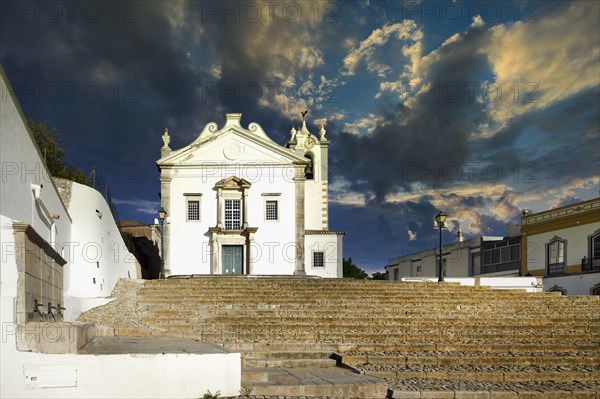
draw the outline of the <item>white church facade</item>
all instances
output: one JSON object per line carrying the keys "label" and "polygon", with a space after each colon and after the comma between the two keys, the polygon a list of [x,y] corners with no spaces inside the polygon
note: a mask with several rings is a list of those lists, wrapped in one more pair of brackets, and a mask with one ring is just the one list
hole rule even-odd
{"label": "white church facade", "polygon": [[309,132],[304,121],[299,131],[293,128],[286,146],[281,146],[269,138],[258,123],[250,123],[246,129],[241,124],[241,114],[226,114],[226,124],[220,128],[213,122],[207,124],[196,139],[184,148],[174,151],[169,147],[170,137],[167,130],[163,136],[163,145],[157,165],[160,172],[161,192],[161,205],[167,212],[164,228],[164,250],[165,270],[166,276],[199,274],[278,275],[309,275],[333,278],[342,277],[342,233],[328,230],[328,147],[330,143],[325,137],[325,129],[321,128],[319,139]]}

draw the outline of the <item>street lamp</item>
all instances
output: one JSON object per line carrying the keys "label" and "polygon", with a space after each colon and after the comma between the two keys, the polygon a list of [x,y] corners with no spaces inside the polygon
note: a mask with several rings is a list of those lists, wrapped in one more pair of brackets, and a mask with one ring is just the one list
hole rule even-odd
{"label": "street lamp", "polygon": [[161,246],[160,269],[160,273],[159,278],[164,280],[165,276],[164,261],[164,222],[167,215],[167,213],[164,209],[162,206],[158,212],[161,228]]}
{"label": "street lamp", "polygon": [[442,259],[442,229],[446,227],[445,223],[447,216],[443,211],[439,211],[439,213],[435,217],[433,227],[439,229],[439,262],[438,267],[439,275],[438,282],[444,282],[444,277]]}

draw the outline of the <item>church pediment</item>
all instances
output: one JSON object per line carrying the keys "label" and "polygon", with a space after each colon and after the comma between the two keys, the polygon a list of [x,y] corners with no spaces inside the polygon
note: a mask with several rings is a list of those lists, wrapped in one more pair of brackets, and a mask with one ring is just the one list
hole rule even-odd
{"label": "church pediment", "polygon": [[[252,164],[256,163],[285,164],[302,164],[307,163],[305,159],[297,155],[291,150],[280,146],[269,138],[261,127],[255,123],[251,123],[246,130],[239,123],[239,119],[229,119],[223,128],[218,129],[216,124],[212,122],[206,125],[196,140],[189,145],[162,158],[156,163],[160,166],[174,165],[189,166],[211,163],[223,164],[232,163]],[[228,114],[228,116],[240,114]]]}
{"label": "church pediment", "polygon": [[246,189],[250,187],[251,183],[243,179],[236,176],[231,176],[221,180],[215,184],[214,189],[219,189],[217,188],[226,189]]}

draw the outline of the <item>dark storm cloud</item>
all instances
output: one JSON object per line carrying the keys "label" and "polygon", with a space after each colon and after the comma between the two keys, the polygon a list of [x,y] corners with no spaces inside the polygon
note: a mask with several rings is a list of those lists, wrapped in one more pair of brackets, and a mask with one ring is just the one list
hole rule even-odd
{"label": "dark storm cloud", "polygon": [[501,220],[494,216],[483,214],[479,214],[478,220],[473,223],[473,226],[478,229],[482,235],[495,235],[502,236],[504,231],[506,230],[506,222]]}
{"label": "dark storm cloud", "polygon": [[456,194],[452,193],[447,195],[443,195],[444,200],[449,200],[460,203],[462,206],[474,208],[479,208],[485,206],[485,198],[482,196],[459,196]]}
{"label": "dark storm cloud", "polygon": [[[68,8],[62,8],[63,17],[54,23],[39,9],[39,19],[22,19],[21,15],[7,16],[2,28],[2,61],[25,113],[37,119],[46,119],[62,133],[72,159],[88,168],[96,163],[114,185],[128,184],[155,177],[143,171],[150,172],[161,145],[160,136],[165,126],[170,126],[175,131],[191,128],[192,115],[198,113],[195,88],[200,75],[190,69],[183,50],[173,39],[166,12],[167,2],[129,2],[133,9],[122,9],[117,19],[113,13],[120,3],[94,3],[101,8],[102,17],[93,21],[75,12],[72,19],[68,17]],[[119,169],[126,164],[136,170],[126,181]],[[34,7],[42,2],[28,2],[28,6]],[[57,87],[58,97],[53,91]]]}
{"label": "dark storm cloud", "polygon": [[[281,143],[286,139],[292,122],[272,110],[260,106],[255,95],[244,96],[244,90],[254,84],[263,85],[270,80],[269,36],[259,24],[238,23],[224,24],[201,15],[201,2],[180,3],[158,2],[126,2],[131,8],[119,8],[123,2],[90,3],[101,6],[103,17],[93,21],[76,12],[70,19],[65,4],[56,3],[62,10],[63,18],[51,20],[44,14],[39,2],[22,3],[38,14],[23,20],[23,9],[17,9],[16,15],[2,15],[0,58],[16,94],[26,114],[40,120],[47,120],[61,132],[63,144],[68,148],[69,160],[89,173],[94,164],[119,196],[143,196],[154,199],[158,190],[158,178],[154,164],[162,144],[160,137],[165,127],[170,129],[172,140],[171,147],[176,149],[188,144],[207,122],[214,120],[222,124],[225,112],[241,112],[246,114],[242,122],[259,121],[272,137]],[[247,50],[256,37],[262,37],[261,54]],[[290,72],[293,65],[280,58],[278,65],[281,71]],[[208,87],[218,87],[217,95],[210,97],[205,95]],[[210,73],[211,66],[221,66],[221,76]],[[287,27],[280,25],[271,28],[273,36]],[[213,41],[209,40],[205,30],[211,30]],[[227,95],[227,90],[234,90],[234,95]],[[60,98],[52,92],[56,87]],[[120,11],[117,19],[115,7]]]}
{"label": "dark storm cloud", "polygon": [[[346,257],[352,257],[355,264],[373,271],[381,271],[390,258],[435,247],[438,239],[436,231],[432,229],[432,219],[438,211],[427,196],[419,200],[402,203],[379,203],[375,201],[369,201],[363,206],[358,206],[334,204],[330,204],[330,224],[338,229],[346,232],[344,239],[344,253]],[[454,234],[445,234],[443,242],[449,242],[453,240]],[[412,241],[408,234],[408,228],[417,238]]]}
{"label": "dark storm cloud", "polygon": [[355,182],[367,181],[378,200],[383,200],[386,194],[400,188],[408,191],[411,183],[420,181],[435,187],[446,183],[447,177],[435,171],[450,165],[462,165],[472,152],[468,142],[469,135],[477,125],[485,120],[486,115],[483,104],[476,102],[469,92],[469,85],[477,84],[491,68],[486,57],[478,51],[489,39],[489,32],[479,26],[470,29],[457,40],[442,47],[432,57],[431,63],[423,80],[431,84],[429,93],[420,95],[413,109],[397,103],[393,108],[382,111],[382,119],[371,134],[360,136],[342,132],[336,143],[339,147],[336,161],[345,166],[345,174],[348,180]]}
{"label": "dark storm cloud", "polygon": [[378,225],[377,229],[379,232],[380,239],[387,243],[392,243],[395,239],[395,235],[387,219],[380,213],[377,218],[377,225]]}
{"label": "dark storm cloud", "polygon": [[557,103],[550,107],[530,112],[517,118],[491,138],[480,142],[479,161],[496,163],[514,183],[527,187],[529,191],[567,183],[573,179],[597,176],[600,169],[600,137],[598,133],[598,124],[600,120],[600,89],[592,88]]}

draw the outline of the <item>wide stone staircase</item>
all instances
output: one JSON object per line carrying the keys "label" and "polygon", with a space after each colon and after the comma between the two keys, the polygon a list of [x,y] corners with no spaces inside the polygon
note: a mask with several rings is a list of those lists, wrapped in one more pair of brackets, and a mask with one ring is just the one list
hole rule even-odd
{"label": "wide stone staircase", "polygon": [[383,398],[387,395],[396,398],[600,398],[600,297],[561,296],[557,293],[541,293],[462,286],[450,283],[401,282],[281,277],[205,276],[188,279],[155,280],[136,285],[122,280],[115,291],[116,301],[82,314],[80,321],[96,323],[105,334],[177,336],[211,342],[243,354],[242,384],[251,395],[362,398]]}

